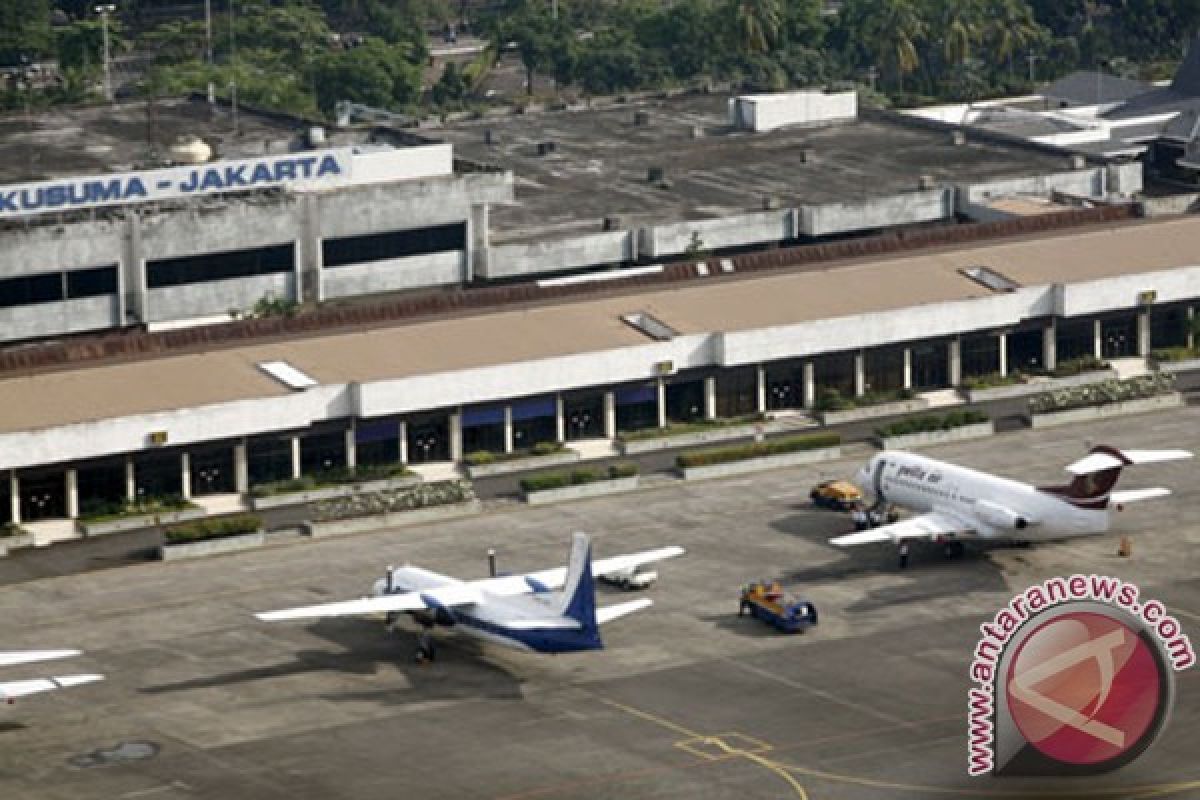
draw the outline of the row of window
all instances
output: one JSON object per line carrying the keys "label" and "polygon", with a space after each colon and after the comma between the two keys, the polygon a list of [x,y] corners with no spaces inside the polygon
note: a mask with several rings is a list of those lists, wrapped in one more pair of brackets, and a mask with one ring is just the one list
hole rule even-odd
{"label": "row of window", "polygon": [[117,265],[0,279],[0,307],[12,307],[115,294],[117,290]]}

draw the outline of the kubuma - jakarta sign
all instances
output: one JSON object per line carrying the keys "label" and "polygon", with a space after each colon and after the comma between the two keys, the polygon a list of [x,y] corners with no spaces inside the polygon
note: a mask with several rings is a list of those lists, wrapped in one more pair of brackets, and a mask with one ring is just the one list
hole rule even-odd
{"label": "kubuma - jakarta sign", "polygon": [[347,183],[351,176],[352,152],[344,148],[211,163],[201,165],[63,179],[0,187],[0,219],[109,206],[301,184],[331,186]]}

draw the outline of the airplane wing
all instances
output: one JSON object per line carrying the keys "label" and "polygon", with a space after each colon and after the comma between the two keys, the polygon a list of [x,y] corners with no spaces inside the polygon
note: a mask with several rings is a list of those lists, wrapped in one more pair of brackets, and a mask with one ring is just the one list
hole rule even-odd
{"label": "airplane wing", "polygon": [[64,650],[26,651],[16,652],[0,652],[0,667],[32,663],[73,657],[81,655],[81,650]]}
{"label": "airplane wing", "polygon": [[960,534],[971,527],[951,515],[941,512],[935,511],[871,529],[835,537],[829,540],[831,544],[841,547],[881,542],[899,542],[906,539],[933,538],[940,535]]}
{"label": "airplane wing", "polygon": [[0,682],[0,700],[11,700],[33,694],[81,685],[103,680],[105,676],[94,674],[80,674],[37,679],[6,682]]}
{"label": "airplane wing", "polygon": [[618,618],[634,612],[639,611],[652,605],[652,601],[648,598],[642,598],[631,601],[598,608],[596,615],[597,623],[601,625]]}
{"label": "airplane wing", "polygon": [[259,613],[255,615],[260,620],[273,621],[359,615],[387,612],[404,612],[443,607],[471,605],[482,601],[482,595],[474,583],[455,583],[422,591],[406,592],[310,606]]}
{"label": "airplane wing", "polygon": [[[567,571],[564,566],[531,573],[480,580],[469,584],[489,594],[499,596],[510,596],[555,590],[563,587]],[[597,576],[662,560],[684,554],[686,550],[677,546],[669,546],[653,550],[601,559],[592,562],[592,575]]]}

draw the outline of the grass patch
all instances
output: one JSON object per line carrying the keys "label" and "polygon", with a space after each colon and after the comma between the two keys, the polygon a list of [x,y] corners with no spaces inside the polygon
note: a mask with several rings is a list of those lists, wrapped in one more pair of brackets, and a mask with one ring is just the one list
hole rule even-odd
{"label": "grass patch", "polygon": [[768,456],[838,446],[842,440],[839,433],[823,433],[804,434],[753,443],[706,449],[680,454],[676,459],[677,466],[681,468],[708,466]]}
{"label": "grass patch", "polygon": [[520,486],[524,492],[533,492],[630,477],[638,474],[638,464],[623,462],[606,467],[591,467],[560,471],[540,473],[521,479]]}
{"label": "grass patch", "polygon": [[256,515],[248,514],[241,514],[222,518],[201,520],[170,526],[165,531],[167,544],[178,544],[230,537],[255,532],[262,528],[262,519]]}
{"label": "grass patch", "polygon": [[532,447],[521,449],[508,453],[481,450],[465,454],[463,461],[470,466],[480,466],[554,454],[568,452],[568,450],[563,443],[555,442],[540,442]]}
{"label": "grass patch", "polygon": [[98,502],[89,504],[81,511],[80,520],[86,524],[93,524],[137,516],[145,516],[199,508],[180,495],[165,495],[155,497],[143,498],[136,502]]}
{"label": "grass patch", "polygon": [[297,478],[259,484],[252,487],[249,492],[251,497],[260,498],[358,483],[404,477],[414,474],[403,464],[387,464],[383,465],[363,465],[353,468],[339,468]]}
{"label": "grass patch", "polygon": [[876,429],[876,434],[881,438],[887,438],[918,433],[948,430],[969,425],[986,422],[990,419],[986,413],[976,410],[951,411],[944,415],[926,415],[908,418]]}
{"label": "grass patch", "polygon": [[670,423],[664,428],[652,428],[621,433],[618,439],[625,442],[676,436],[762,422],[767,418],[762,413],[744,416],[687,422],[676,422]]}

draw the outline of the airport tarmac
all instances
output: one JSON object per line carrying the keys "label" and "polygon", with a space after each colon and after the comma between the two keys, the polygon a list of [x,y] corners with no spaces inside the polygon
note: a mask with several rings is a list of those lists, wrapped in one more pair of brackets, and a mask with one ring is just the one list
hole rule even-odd
{"label": "airport tarmac", "polygon": [[[966,774],[966,715],[969,663],[979,629],[1014,593],[1050,576],[1093,572],[1121,577],[1164,602],[1200,645],[1200,484],[1195,461],[1138,467],[1124,474],[1120,488],[1166,485],[1176,494],[1129,509],[1118,520],[1135,537],[1133,558],[1117,558],[1118,535],[983,552],[944,562],[934,548],[914,547],[912,567],[900,572],[888,546],[839,551],[825,540],[850,528],[848,517],[808,506],[807,491],[819,478],[851,476],[863,460],[859,452],[840,461],[719,481],[665,485],[628,495],[535,509],[522,507],[450,523],[284,546],[197,561],[139,565],[0,588],[0,648],[81,647],[87,656],[53,665],[60,672],[104,671],[105,683],[34,697],[0,709],[0,797],[6,800],[372,798],[665,798],[1200,797],[1200,668],[1179,673],[1173,717],[1159,742],[1136,762],[1108,776],[1076,780],[969,778]],[[571,530],[592,532],[597,557],[680,543],[689,555],[660,564],[653,608],[604,628],[607,651],[545,657],[505,650],[441,629],[439,659],[429,667],[413,664],[414,627],[389,635],[377,620],[336,619],[313,623],[260,623],[251,612],[360,596],[389,564],[413,563],[462,578],[485,577],[487,548],[495,547],[501,570],[516,572],[561,565]],[[931,448],[930,455],[1032,482],[1057,482],[1090,443],[1200,449],[1200,407]],[[735,613],[740,584],[773,577],[818,604],[820,626],[790,637]],[[46,664],[5,670],[5,680],[44,674]],[[602,589],[601,603],[630,599],[618,590]]]}

